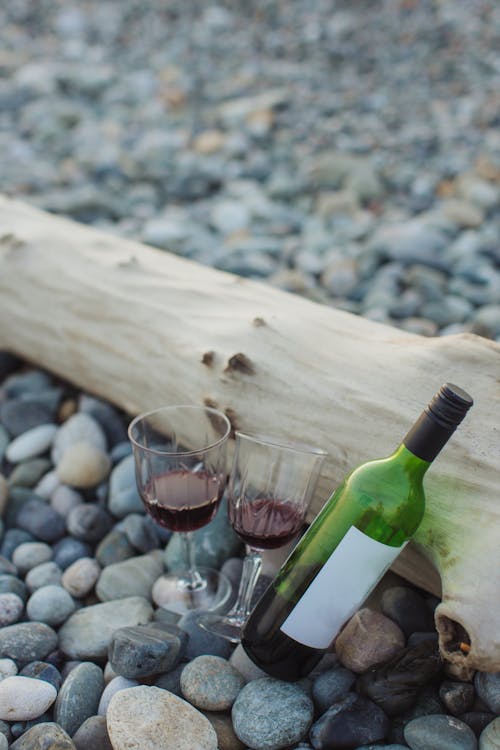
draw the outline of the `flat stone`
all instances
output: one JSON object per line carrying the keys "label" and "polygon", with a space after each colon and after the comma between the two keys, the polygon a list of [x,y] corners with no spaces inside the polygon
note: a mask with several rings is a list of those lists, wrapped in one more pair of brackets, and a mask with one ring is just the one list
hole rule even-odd
{"label": "flat stone", "polygon": [[163,572],[162,556],[160,552],[155,552],[145,555],[131,558],[122,562],[109,565],[103,569],[96,586],[96,593],[101,601],[109,601],[129,596],[143,596],[150,598],[153,584]]}
{"label": "flat stone", "polygon": [[156,622],[151,624],[119,629],[114,633],[109,647],[108,656],[112,668],[119,675],[133,679],[149,676],[169,671],[174,668],[185,652],[187,637],[186,633],[174,625],[168,625]]}
{"label": "flat stone", "polygon": [[72,737],[73,742],[77,750],[88,750],[92,747],[92,750],[113,750],[107,729],[106,718],[103,716],[92,716],[87,718]]}
{"label": "flat stone", "polygon": [[17,675],[8,677],[0,682],[0,719],[11,721],[24,721],[33,719],[43,714],[54,702],[57,695],[57,691],[54,686],[45,681]]}
{"label": "flat stone", "polygon": [[44,424],[33,428],[23,433],[12,441],[6,449],[5,456],[10,463],[18,463],[38,456],[46,452],[50,447],[57,431],[57,426],[53,424]]}
{"label": "flat stone", "polygon": [[362,673],[374,666],[384,662],[396,655],[405,645],[405,637],[399,626],[379,612],[366,608],[362,608],[347,623],[335,641],[335,651],[343,666],[357,673]]}
{"label": "flat stone", "polygon": [[134,459],[133,455],[129,455],[117,464],[113,469],[110,475],[108,509],[116,518],[124,518],[130,513],[144,513],[144,506],[137,490],[135,478],[135,472]]}
{"label": "flat stone", "polygon": [[181,676],[181,688],[183,696],[192,704],[201,709],[212,711],[224,711],[230,709],[246,682],[243,676],[226,660],[217,656],[203,655],[196,658],[185,666]]}
{"label": "flat stone", "polygon": [[128,689],[139,685],[138,681],[134,679],[129,679],[123,676],[119,675],[109,681],[104,690],[101,696],[97,712],[101,716],[106,716],[109,704],[114,694],[122,690]]}
{"label": "flat stone", "polygon": [[68,734],[56,723],[48,722],[44,722],[34,726],[27,731],[10,746],[11,750],[49,750],[75,750],[75,746]]}
{"label": "flat stone", "polygon": [[312,702],[297,685],[268,677],[251,681],[241,690],[232,707],[232,720],[234,730],[239,739],[250,747],[265,750],[277,750],[296,743],[305,736],[312,722],[314,710]]}
{"label": "flat stone", "polygon": [[75,603],[70,595],[62,586],[52,584],[41,587],[34,592],[29,599],[26,605],[26,611],[29,619],[35,621],[42,622],[55,627],[61,625],[75,611],[76,607]]}
{"label": "flat stone", "polygon": [[0,627],[4,627],[16,623],[20,618],[24,609],[24,601],[17,593],[0,593]]}
{"label": "flat stone", "polygon": [[58,585],[61,581],[62,575],[62,571],[58,565],[53,561],[48,561],[33,568],[28,572],[25,579],[25,583],[28,589],[31,593],[44,586],[51,585]]}
{"label": "flat stone", "polygon": [[113,520],[110,514],[96,503],[82,503],[70,510],[66,519],[66,524],[68,532],[77,539],[91,543],[100,542],[111,529],[113,525]]}
{"label": "flat stone", "polygon": [[57,474],[61,482],[77,488],[91,488],[99,484],[108,476],[111,466],[111,461],[108,455],[90,443],[84,442],[71,444],[64,452],[56,468]]}
{"label": "flat stone", "polygon": [[343,698],[350,692],[357,677],[351,670],[341,667],[327,670],[318,675],[314,680],[312,686],[312,696],[316,707],[319,713],[322,713],[334,703]]}
{"label": "flat stone", "polygon": [[57,648],[58,638],[54,630],[44,623],[32,622],[30,623],[18,623],[0,629],[0,657],[7,657],[13,659],[21,666],[36,660],[41,660]]}
{"label": "flat stone", "polygon": [[477,694],[481,698],[491,711],[497,714],[500,714],[500,672],[493,672],[489,673],[483,672],[476,672],[474,683]]}
{"label": "flat stone", "polygon": [[16,566],[20,574],[24,576],[29,570],[38,565],[51,560],[53,556],[53,552],[51,546],[43,542],[27,542],[20,545],[15,549],[12,557],[12,561]]}
{"label": "flat stone", "polygon": [[315,750],[332,750],[353,747],[383,740],[387,735],[390,724],[389,719],[379,707],[372,702],[354,693],[350,693],[343,699],[333,704],[311,727],[310,738]]}
{"label": "flat stone", "polygon": [[17,526],[22,529],[28,532],[38,539],[47,542],[52,542],[56,541],[64,536],[66,532],[66,527],[65,520],[52,508],[47,503],[40,499],[33,497],[24,504],[17,515]]}
{"label": "flat stone", "polygon": [[500,750],[500,717],[498,717],[485,727],[480,736],[479,743],[479,750]]}
{"label": "flat stone", "polygon": [[430,715],[417,718],[407,724],[404,730],[404,737],[411,750],[427,750],[431,747],[435,750],[477,750],[477,740],[472,730],[463,722],[454,717],[442,715]]}
{"label": "flat stone", "polygon": [[139,596],[135,596],[89,606],[76,611],[59,630],[59,647],[70,659],[93,660],[105,659],[114,632],[119,628],[143,624],[151,620],[153,615],[153,610],[147,599]]}
{"label": "flat stone", "polygon": [[59,428],[55,437],[52,450],[52,462],[57,466],[67,449],[76,444],[84,442],[93,445],[99,452],[106,453],[107,449],[107,440],[101,425],[89,414],[81,412],[77,412],[68,418]]}
{"label": "flat stone", "polygon": [[107,726],[112,745],[114,750],[217,750],[217,736],[210,722],[199,712],[183,700],[172,694],[153,686],[138,686],[115,694],[110,703],[107,714]]}
{"label": "flat stone", "polygon": [[82,557],[74,562],[64,571],[61,582],[65,590],[75,598],[82,598],[86,596],[91,592],[100,576],[101,569],[95,558],[89,557]]}
{"label": "flat stone", "polygon": [[66,678],[57,696],[54,711],[54,719],[71,737],[87,718],[96,714],[101,696],[104,688],[104,679],[102,669],[92,662],[83,662],[74,668]]}

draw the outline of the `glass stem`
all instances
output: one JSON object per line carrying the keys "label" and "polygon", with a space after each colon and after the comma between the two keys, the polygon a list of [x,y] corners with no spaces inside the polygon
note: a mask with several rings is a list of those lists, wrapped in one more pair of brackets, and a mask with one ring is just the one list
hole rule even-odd
{"label": "glass stem", "polygon": [[250,613],[252,597],[262,564],[262,554],[260,551],[247,547],[236,601],[228,614],[229,617],[233,617],[239,620],[245,621]]}
{"label": "glass stem", "polygon": [[195,548],[192,531],[179,533],[180,539],[182,540],[184,547],[185,558],[187,565],[187,572],[185,577],[188,590],[198,590],[204,586],[204,581],[196,567],[195,556]]}

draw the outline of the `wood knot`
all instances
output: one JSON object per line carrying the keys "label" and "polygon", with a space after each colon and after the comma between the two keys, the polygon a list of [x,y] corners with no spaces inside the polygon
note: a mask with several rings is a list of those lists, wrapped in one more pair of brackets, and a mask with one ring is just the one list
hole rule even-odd
{"label": "wood knot", "polygon": [[254,318],[252,322],[255,327],[262,327],[266,325],[266,323],[264,319],[262,317],[258,316]]}
{"label": "wood knot", "polygon": [[213,351],[206,351],[202,356],[201,360],[202,364],[203,364],[208,367],[212,367],[214,363],[215,356],[215,352]]}
{"label": "wood knot", "polygon": [[240,372],[247,375],[255,375],[255,368],[251,360],[244,354],[240,352],[235,354],[229,358],[227,365],[224,372]]}
{"label": "wood knot", "polygon": [[218,407],[218,402],[213,399],[209,397],[205,397],[203,400],[203,404],[207,407],[217,409]]}

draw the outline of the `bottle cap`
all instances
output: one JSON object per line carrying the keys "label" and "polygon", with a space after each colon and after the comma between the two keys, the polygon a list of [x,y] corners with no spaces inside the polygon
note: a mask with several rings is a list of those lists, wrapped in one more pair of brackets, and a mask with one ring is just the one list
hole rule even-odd
{"label": "bottle cap", "polygon": [[428,415],[445,428],[454,430],[461,422],[469,409],[473,404],[473,399],[465,390],[451,383],[445,383],[440,389],[430,402],[425,410]]}

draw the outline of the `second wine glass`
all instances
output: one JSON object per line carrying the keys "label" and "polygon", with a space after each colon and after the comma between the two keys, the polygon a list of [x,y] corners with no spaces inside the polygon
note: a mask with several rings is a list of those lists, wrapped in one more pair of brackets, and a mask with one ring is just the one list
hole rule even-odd
{"label": "second wine glass", "polygon": [[250,612],[252,596],[261,568],[263,551],[285,546],[298,534],[304,522],[307,509],[314,493],[322,464],[327,454],[321,449],[295,444],[280,443],[277,439],[238,432],[236,436],[234,458],[228,488],[228,515],[233,528],[247,546],[237,599],[230,611],[226,614],[207,613],[201,616],[200,623],[204,628],[234,643],[239,642],[242,628]]}

